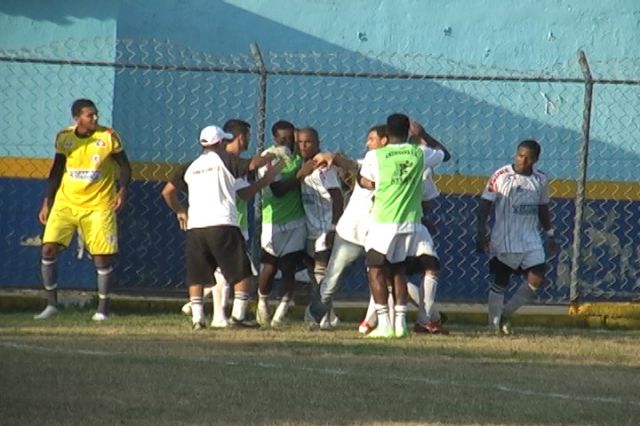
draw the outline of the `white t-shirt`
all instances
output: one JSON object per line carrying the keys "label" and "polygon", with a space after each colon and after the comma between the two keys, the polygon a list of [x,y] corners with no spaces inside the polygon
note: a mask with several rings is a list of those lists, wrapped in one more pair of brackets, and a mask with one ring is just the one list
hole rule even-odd
{"label": "white t-shirt", "polygon": [[373,205],[373,191],[362,187],[356,183],[348,203],[341,216],[336,227],[337,234],[344,240],[357,245],[364,246],[365,238],[368,232],[370,211]]}
{"label": "white t-shirt", "polygon": [[422,175],[422,201],[430,201],[435,199],[440,196],[440,191],[438,191],[438,188],[433,180],[433,167],[427,167]]}
{"label": "white t-shirt", "polygon": [[482,198],[495,203],[495,222],[491,231],[490,251],[494,254],[501,253],[522,253],[542,248],[543,244],[540,232],[540,223],[538,211],[540,205],[549,204],[549,191],[547,177],[541,172],[534,169],[532,175],[524,175],[516,173],[511,164],[497,170],[490,178],[482,194]]}
{"label": "white t-shirt", "polygon": [[331,196],[329,192],[330,189],[341,189],[340,182],[337,171],[335,167],[317,169],[304,179],[301,185],[301,192],[302,202],[304,209],[308,234],[308,238],[315,239],[319,237],[324,233],[328,232],[332,224],[333,212],[333,205]]}
{"label": "white t-shirt", "polygon": [[221,147],[213,151],[206,151],[191,163],[181,168],[172,179],[172,183],[178,188],[185,190],[188,194],[188,214],[187,229],[202,228],[223,225],[239,226],[238,223],[236,201],[236,179],[247,174],[250,160],[243,159],[227,153]]}

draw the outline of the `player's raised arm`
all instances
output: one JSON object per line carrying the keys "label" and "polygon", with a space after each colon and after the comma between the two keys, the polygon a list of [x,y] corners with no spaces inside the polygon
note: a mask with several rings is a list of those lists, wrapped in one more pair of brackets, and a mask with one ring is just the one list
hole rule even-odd
{"label": "player's raised arm", "polygon": [[268,167],[266,171],[262,177],[248,186],[244,188],[240,189],[236,191],[237,196],[244,200],[247,200],[251,198],[261,190],[271,184],[282,170],[284,166],[284,161],[278,161],[278,162]]}
{"label": "player's raised arm", "polygon": [[426,132],[423,126],[419,123],[415,121],[411,121],[410,128],[410,136],[415,137],[422,141],[426,146],[432,149],[443,151],[444,155],[444,159],[441,161],[446,162],[450,160],[451,156],[448,150],[442,143]]}

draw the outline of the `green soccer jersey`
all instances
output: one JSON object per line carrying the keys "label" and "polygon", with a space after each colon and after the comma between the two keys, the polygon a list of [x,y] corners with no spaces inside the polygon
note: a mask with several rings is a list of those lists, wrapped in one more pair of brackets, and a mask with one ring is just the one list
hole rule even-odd
{"label": "green soccer jersey", "polygon": [[376,186],[374,204],[371,214],[372,222],[382,224],[398,224],[396,225],[419,223],[422,216],[421,200],[422,192],[422,176],[424,168],[424,150],[417,146],[409,143],[391,144],[367,153],[361,172],[362,176],[375,182]]}
{"label": "green soccer jersey", "polygon": [[[268,187],[263,190],[262,209],[262,223],[267,224],[280,225],[288,223],[298,219],[304,218],[304,211],[301,199],[301,194],[299,188],[289,191],[283,197],[276,197]],[[278,180],[286,180],[295,176],[298,171],[301,167],[303,162],[302,158],[297,154],[290,155],[288,151],[283,155],[277,155],[283,152],[282,147],[271,147],[264,152],[275,152],[279,160],[285,161],[285,165]]]}

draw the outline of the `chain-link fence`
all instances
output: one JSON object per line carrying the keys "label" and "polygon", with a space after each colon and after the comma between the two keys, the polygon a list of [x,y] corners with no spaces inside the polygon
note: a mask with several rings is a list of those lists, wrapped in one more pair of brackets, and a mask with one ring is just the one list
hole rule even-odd
{"label": "chain-link fence", "polygon": [[[634,243],[640,227],[640,194],[634,166],[640,152],[633,139],[639,133],[640,81],[629,78],[637,60],[617,64],[593,63],[593,76],[584,54],[544,71],[514,71],[472,66],[425,55],[392,55],[352,53],[263,53],[253,44],[246,55],[214,56],[155,41],[89,41],[62,43],[38,50],[0,51],[1,173],[0,286],[38,288],[39,237],[41,230],[36,218],[52,156],[54,132],[70,123],[68,107],[74,98],[91,97],[101,110],[101,122],[119,130],[135,171],[127,207],[120,216],[119,289],[136,290],[176,290],[184,286],[183,235],[159,194],[163,184],[175,166],[196,157],[198,130],[207,124],[220,124],[232,117],[250,121],[255,138],[250,153],[270,145],[269,127],[275,120],[286,119],[301,127],[311,125],[319,130],[323,150],[338,150],[355,158],[364,156],[366,129],[383,122],[389,113],[401,111],[422,122],[427,131],[447,146],[454,158],[437,169],[437,184],[442,193],[434,208],[438,231],[435,240],[444,266],[438,298],[451,301],[484,301],[489,280],[486,257],[474,251],[475,213],[478,197],[490,173],[511,161],[518,141],[529,137],[540,141],[543,149],[539,166],[551,179],[553,217],[561,249],[550,261],[549,281],[538,301],[559,304],[580,300],[640,300],[640,251]],[[62,287],[94,288],[95,273],[89,261],[80,261],[74,248],[62,257],[59,280]],[[362,264],[347,275],[342,297],[360,297],[368,291]],[[96,51],[116,59],[95,61]]]}

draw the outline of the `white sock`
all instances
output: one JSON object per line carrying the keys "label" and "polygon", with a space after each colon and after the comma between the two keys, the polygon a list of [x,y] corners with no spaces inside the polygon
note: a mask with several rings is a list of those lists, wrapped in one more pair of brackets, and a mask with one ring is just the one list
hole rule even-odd
{"label": "white sock", "polygon": [[245,292],[241,291],[234,291],[234,298],[232,312],[232,317],[240,321],[245,319],[247,307],[249,302],[249,294]]}
{"label": "white sock", "polygon": [[281,300],[277,308],[273,317],[273,321],[278,322],[279,322],[283,321],[287,313],[289,305],[289,301],[290,299],[286,296],[284,296]]}
{"label": "white sock", "polygon": [[409,300],[414,306],[419,307],[420,303],[421,296],[420,295],[420,287],[411,282],[407,282],[407,288],[408,292]]}
{"label": "white sock", "polygon": [[390,318],[389,317],[388,306],[386,305],[375,304],[375,308],[377,316],[378,325],[377,328],[382,330],[391,328]]}
{"label": "white sock", "polygon": [[504,288],[494,284],[490,288],[488,298],[488,315],[489,325],[494,327],[498,327],[503,310],[504,300]]}
{"label": "white sock", "polygon": [[269,294],[263,295],[265,294],[260,293],[259,289],[258,292],[258,304],[266,307],[268,304],[268,300],[270,296]]}
{"label": "white sock", "polygon": [[534,297],[537,289],[532,285],[525,281],[520,286],[512,297],[505,306],[503,312],[506,317],[510,317],[522,306],[526,304],[531,301]]}
{"label": "white sock", "polygon": [[389,318],[391,319],[395,318],[395,306],[396,306],[394,297],[393,292],[393,288],[389,288],[388,291],[388,300],[387,302],[388,306]]}
{"label": "white sock", "polygon": [[203,297],[190,297],[191,306],[192,314],[192,321],[195,325],[195,323],[200,323],[204,322],[203,319],[204,315],[203,308]]}
{"label": "white sock", "polygon": [[422,286],[420,288],[420,301],[418,317],[418,323],[424,324],[430,321],[433,314],[433,308],[434,306],[438,282],[438,278],[429,274],[425,274],[423,280]]}
{"label": "white sock", "polygon": [[395,330],[399,330],[406,329],[406,322],[407,310],[407,305],[396,305],[395,308]]}
{"label": "white sock", "polygon": [[212,288],[213,308],[213,322],[223,322],[227,320],[227,316],[225,311],[227,303],[227,282],[219,271],[220,270],[216,270],[214,274],[216,281],[216,285]]}
{"label": "white sock", "polygon": [[373,296],[370,296],[370,299],[366,314],[364,320],[364,321],[370,325],[374,326],[378,323],[377,319],[376,306],[374,301]]}

